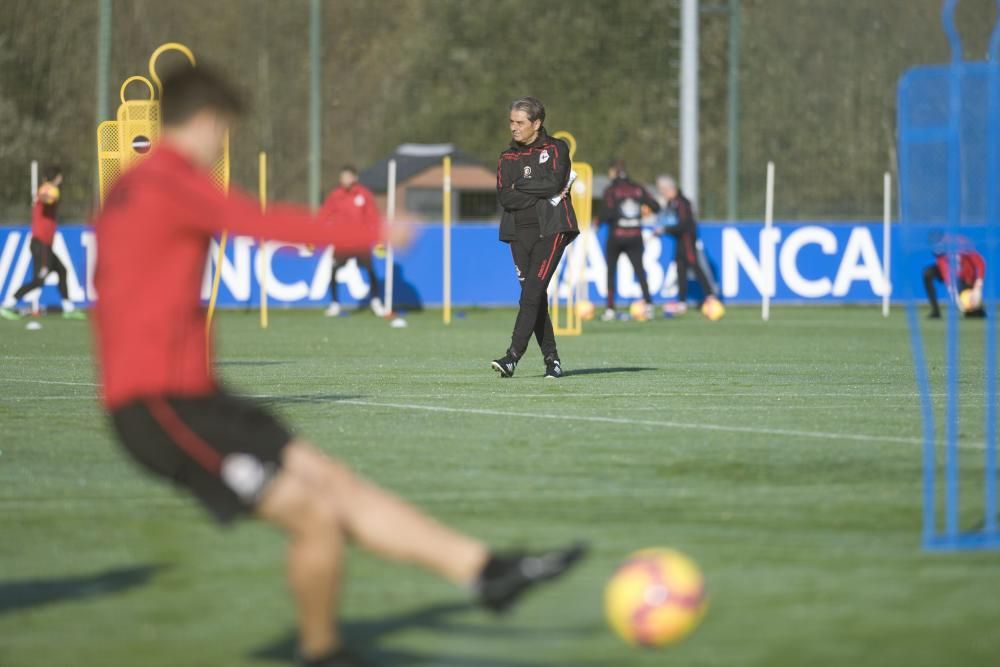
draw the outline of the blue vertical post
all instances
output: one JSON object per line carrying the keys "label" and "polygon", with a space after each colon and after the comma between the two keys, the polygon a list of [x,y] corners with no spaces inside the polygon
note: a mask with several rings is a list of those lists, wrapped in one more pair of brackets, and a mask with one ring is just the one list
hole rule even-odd
{"label": "blue vertical post", "polygon": [[922,337],[920,332],[919,315],[915,300],[911,298],[907,307],[908,327],[910,332],[911,346],[917,384],[919,389],[923,428],[923,544],[925,548],[931,548],[937,539],[936,480],[937,471],[935,423],[931,390]]}
{"label": "blue vertical post", "polygon": [[[923,474],[922,481],[923,499],[922,542],[925,549],[933,548],[937,537],[937,469],[935,421],[929,376],[924,351],[924,345],[920,329],[918,308],[912,281],[908,280],[901,283],[907,305],[906,309],[909,334],[917,387],[919,392],[923,433]],[[900,216],[902,224],[908,222],[908,191],[911,180],[910,168],[911,164],[911,122],[907,111],[910,106],[908,81],[904,78],[900,84],[897,111],[897,124],[899,135],[899,166]],[[910,239],[913,232],[908,224],[901,225],[904,252],[902,256],[904,266],[911,267]]]}
{"label": "blue vertical post", "polygon": [[[984,532],[990,536],[996,536],[997,532],[997,401],[997,279],[996,268],[990,268],[987,272],[984,286],[987,315],[985,345],[986,380],[984,437],[985,441],[984,482]],[[988,102],[987,111],[987,182],[992,185],[987,190],[987,248],[988,266],[997,267],[998,252],[997,231],[1000,226],[1000,193],[997,186],[1000,181],[1000,0],[997,0],[998,19],[991,36],[989,47]]]}
{"label": "blue vertical post", "polygon": [[[943,4],[942,19],[951,50],[951,63],[949,71],[948,118],[947,237],[945,247],[949,263],[949,291],[958,276],[957,241],[961,216],[961,155],[960,150],[961,110],[962,44],[953,18],[959,0],[948,0]],[[948,309],[945,346],[946,370],[945,463],[945,533],[949,543],[957,541],[959,530],[959,460],[957,443],[958,431],[958,371],[959,357],[957,308],[953,306]]]}

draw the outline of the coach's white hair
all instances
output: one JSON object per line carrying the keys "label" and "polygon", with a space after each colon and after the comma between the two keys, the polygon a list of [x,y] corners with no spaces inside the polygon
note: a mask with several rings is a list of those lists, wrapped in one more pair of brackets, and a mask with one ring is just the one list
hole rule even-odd
{"label": "coach's white hair", "polygon": [[667,174],[662,174],[656,177],[656,182],[658,186],[667,186],[677,188],[677,184],[675,179],[671,176]]}

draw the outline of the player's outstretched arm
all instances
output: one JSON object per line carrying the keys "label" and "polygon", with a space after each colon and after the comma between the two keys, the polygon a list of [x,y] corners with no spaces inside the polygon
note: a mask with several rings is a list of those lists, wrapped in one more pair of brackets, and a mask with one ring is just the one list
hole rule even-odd
{"label": "player's outstretched arm", "polygon": [[229,193],[223,193],[209,183],[188,194],[198,199],[204,214],[192,217],[191,224],[203,231],[214,233],[226,232],[269,240],[318,245],[334,245],[346,252],[367,250],[383,239],[383,230],[378,226],[337,224],[331,217],[320,218],[306,207],[294,204],[278,203],[268,206],[267,211],[261,211],[257,200],[236,188],[231,189]]}

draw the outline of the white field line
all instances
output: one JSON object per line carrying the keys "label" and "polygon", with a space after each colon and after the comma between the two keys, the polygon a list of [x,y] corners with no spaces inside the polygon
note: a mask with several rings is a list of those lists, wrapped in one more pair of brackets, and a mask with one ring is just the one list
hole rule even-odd
{"label": "white field line", "polygon": [[[702,422],[683,422],[672,420],[654,420],[621,418],[587,415],[573,415],[440,406],[347,399],[334,401],[338,404],[363,407],[380,408],[453,414],[463,414],[558,421],[601,423],[629,426],[643,426],[701,431],[769,435],[793,438],[805,438],[861,442],[883,442],[918,445],[922,443],[922,439],[915,437],[846,433],[714,424]],[[95,383],[20,380],[26,382],[80,386],[99,386]],[[963,442],[960,446],[973,449],[984,449],[981,443]],[[250,397],[260,399],[279,399],[281,395],[251,395]],[[566,394],[568,398],[580,394]],[[72,400],[83,397],[68,397]]]}
{"label": "white field line", "polygon": [[922,439],[910,437],[856,434],[852,434],[743,426],[730,426],[700,422],[694,423],[669,420],[647,420],[585,415],[572,415],[471,408],[462,408],[401,403],[394,403],[346,399],[337,401],[338,404],[354,405],[363,407],[386,408],[417,411],[548,420],[559,421],[602,423],[631,426],[648,426],[653,427],[777,436],[867,442],[889,442],[905,444],[920,444]]}
{"label": "white field line", "polygon": [[99,383],[87,382],[55,381],[14,378],[0,378],[0,382],[15,383],[41,384],[48,385],[79,386],[94,387],[98,387]]}
{"label": "white field line", "polygon": [[[920,395],[916,392],[880,392],[874,396],[869,393],[823,392],[804,393],[800,392],[779,393],[775,392],[715,392],[675,391],[673,392],[644,392],[639,395],[632,393],[593,393],[589,392],[555,393],[519,393],[515,394],[484,392],[482,396],[492,399],[510,398],[516,400],[527,398],[555,399],[560,398],[629,398],[633,399],[649,397],[670,398],[718,398],[722,399],[737,398],[768,398],[787,399],[832,398],[857,398],[869,402],[875,398],[902,398],[917,399]],[[396,399],[413,398],[431,399],[442,398],[468,398],[471,394],[466,393],[426,393],[404,394],[384,394],[385,397]],[[932,396],[944,396],[944,393],[933,393]],[[866,388],[865,392],[870,392],[871,388]]]}
{"label": "white field line", "polygon": [[[874,398],[871,394],[843,392],[789,392],[785,393],[769,392],[765,394],[758,392],[699,392],[675,391],[673,392],[644,392],[641,397],[682,398],[688,397],[703,398],[759,398],[763,396],[767,398],[791,398],[798,399],[821,398],[857,398],[869,401],[875,398],[919,398],[918,392],[879,392]],[[515,400],[526,398],[637,398],[635,393],[627,393],[571,392],[573,393],[522,393],[514,394],[484,393],[488,398],[502,398],[509,397]],[[16,383],[98,387],[100,383],[86,382],[53,381],[17,378],[0,378],[0,383]],[[425,399],[450,398],[468,398],[469,392],[463,393],[439,393],[395,394],[387,395],[392,398],[421,398]],[[281,396],[265,395],[257,395],[250,398],[281,398]],[[934,392],[932,396],[944,396],[944,393]],[[49,397],[53,400],[61,397]]]}

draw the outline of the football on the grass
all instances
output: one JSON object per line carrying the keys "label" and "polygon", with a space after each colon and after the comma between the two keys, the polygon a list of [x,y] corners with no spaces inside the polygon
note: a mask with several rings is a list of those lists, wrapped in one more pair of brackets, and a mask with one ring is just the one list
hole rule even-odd
{"label": "football on the grass", "polygon": [[959,293],[959,301],[962,312],[971,312],[977,310],[981,305],[981,299],[976,291],[972,289],[965,289]]}
{"label": "football on the grass", "polygon": [[707,600],[704,579],[699,567],[687,556],[673,549],[656,548],[639,551],[629,556],[613,575],[605,588],[605,610],[608,623],[616,634],[630,644],[647,647],[660,647],[675,643],[690,635],[699,624],[707,609]]}
{"label": "football on the grass", "polygon": [[702,305],[701,310],[703,315],[708,319],[712,321],[718,321],[725,315],[725,309],[722,303],[715,296],[708,296]]}
{"label": "football on the grass", "polygon": [[632,319],[636,321],[645,321],[649,319],[650,310],[651,310],[646,302],[642,300],[632,302],[629,312]]}

